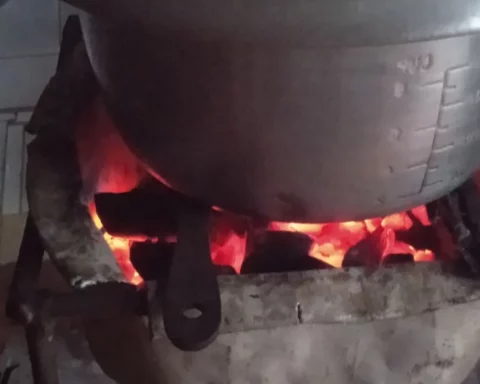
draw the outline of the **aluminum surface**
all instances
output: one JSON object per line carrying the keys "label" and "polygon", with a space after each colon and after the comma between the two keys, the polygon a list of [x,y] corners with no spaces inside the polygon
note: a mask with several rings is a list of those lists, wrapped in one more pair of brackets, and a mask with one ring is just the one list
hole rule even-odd
{"label": "aluminum surface", "polygon": [[480,164],[478,115],[480,96],[480,1],[464,0],[457,2],[431,0],[279,1],[241,2],[230,3],[208,0],[200,4],[188,0],[160,2],[149,0],[135,6],[126,0],[94,2],[89,0],[70,0],[72,4],[91,12],[94,16],[84,18],[83,28],[90,58],[107,100],[110,111],[126,143],[154,174],[177,190],[208,203],[241,213],[284,221],[320,222],[357,219],[388,214],[430,201],[448,192],[465,180]]}
{"label": "aluminum surface", "polygon": [[281,221],[323,222],[352,220],[385,215],[423,204],[449,192],[468,178],[480,165],[479,139],[480,35],[471,35],[433,41],[373,47],[327,49],[323,47],[306,48],[298,46],[256,43],[246,44],[236,41],[198,41],[192,36],[149,36],[91,20],[84,25],[93,66],[104,90],[115,122],[127,145],[157,175],[181,192],[235,212],[262,216]]}

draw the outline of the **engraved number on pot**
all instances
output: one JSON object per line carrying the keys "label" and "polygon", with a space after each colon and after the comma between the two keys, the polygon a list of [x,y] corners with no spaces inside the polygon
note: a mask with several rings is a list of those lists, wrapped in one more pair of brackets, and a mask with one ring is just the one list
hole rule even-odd
{"label": "engraved number on pot", "polygon": [[430,54],[423,54],[418,56],[414,56],[403,59],[397,62],[396,67],[404,73],[411,75],[427,71],[433,66],[433,55],[429,53]]}

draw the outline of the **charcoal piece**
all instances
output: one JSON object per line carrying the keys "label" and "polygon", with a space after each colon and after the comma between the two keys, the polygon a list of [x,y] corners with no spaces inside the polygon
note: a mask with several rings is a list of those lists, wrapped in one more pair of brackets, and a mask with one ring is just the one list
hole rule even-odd
{"label": "charcoal piece", "polygon": [[215,265],[215,268],[217,275],[235,275],[236,273],[235,269],[232,267],[228,265]]}
{"label": "charcoal piece", "polygon": [[297,271],[316,269],[322,269],[333,268],[328,264],[309,256],[309,251],[313,241],[307,235],[294,232],[272,231],[267,231],[255,245],[254,250],[247,258],[242,265],[241,273],[267,273]]}
{"label": "charcoal piece", "polygon": [[136,270],[144,280],[150,280],[165,279],[168,275],[174,254],[175,247],[175,243],[160,243],[136,242],[131,246],[130,253],[130,259],[133,265]]}
{"label": "charcoal piece", "polygon": [[344,257],[343,261],[342,262],[342,268],[357,267],[364,267],[366,266],[365,262],[358,258],[349,257],[349,258]]}
{"label": "charcoal piece", "polygon": [[407,253],[405,254],[390,254],[383,258],[382,263],[382,264],[387,265],[400,264],[405,263],[414,262],[414,258],[412,254]]}
{"label": "charcoal piece", "polygon": [[410,211],[407,212],[408,217],[412,220],[412,227],[408,230],[400,230],[396,231],[396,238],[397,240],[408,244],[412,246],[417,249],[429,249],[435,252],[438,246],[438,242],[436,236],[436,232],[433,226],[429,225],[427,226],[423,225],[419,219]]}
{"label": "charcoal piece", "polygon": [[385,230],[381,227],[380,227],[353,246],[346,252],[342,263],[342,267],[357,267],[361,266],[366,267],[378,267],[382,258],[384,246],[383,242],[385,241]]}
{"label": "charcoal piece", "polygon": [[116,194],[114,193],[103,193],[95,195],[94,199],[97,212],[105,230],[110,234],[114,236],[126,237],[131,236],[163,237],[175,234],[177,229],[177,217],[183,203],[181,199],[173,192],[160,193],[139,188],[129,192]]}
{"label": "charcoal piece", "polygon": [[435,251],[438,247],[438,241],[436,237],[436,232],[433,226],[427,226],[417,227],[413,226],[410,230],[400,231],[396,231],[396,239],[412,246],[416,249],[431,249],[435,254]]}
{"label": "charcoal piece", "polygon": [[[259,247],[266,251],[270,252],[278,258],[277,254],[284,253],[286,258],[290,255],[308,255],[310,249],[314,241],[307,235],[299,232],[279,231],[267,231],[255,239],[256,242],[255,247]],[[289,251],[287,252],[281,252],[283,251]]]}
{"label": "charcoal piece", "polygon": [[[168,243],[162,242],[158,243],[142,242],[135,242],[130,249],[130,259],[135,269],[145,281],[152,280],[163,280],[167,278],[174,255],[175,247],[176,243]],[[235,275],[236,273],[233,267],[226,265],[215,265],[216,275]]]}

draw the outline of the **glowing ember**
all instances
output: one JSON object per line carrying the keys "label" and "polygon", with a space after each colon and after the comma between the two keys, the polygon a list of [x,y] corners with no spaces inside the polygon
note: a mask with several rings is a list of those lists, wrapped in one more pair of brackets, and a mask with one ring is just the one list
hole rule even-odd
{"label": "glowing ember", "polygon": [[246,236],[241,236],[232,231],[231,230],[222,242],[217,239],[212,239],[211,246],[212,259],[215,265],[229,265],[233,267],[237,273],[240,273],[241,268],[246,252]]}
{"label": "glowing ember", "polygon": [[[275,222],[271,223],[269,229],[273,230],[292,231],[298,231],[309,235],[314,241],[310,251],[310,255],[323,261],[335,267],[340,268],[346,252],[353,246],[368,235],[381,227],[384,229],[383,257],[395,253],[409,253],[413,255],[415,262],[432,261],[434,257],[432,250],[417,250],[412,246],[403,242],[399,241],[395,238],[395,231],[404,230],[408,230],[412,227],[413,223],[407,212],[393,214],[384,218],[377,218],[360,221],[356,221],[322,224],[309,224],[283,223]],[[412,210],[413,215],[424,225],[430,225],[425,206],[421,206]]]}
{"label": "glowing ember", "polygon": [[[407,231],[413,226],[412,220],[407,213],[403,212],[380,218],[369,219],[361,221],[352,221],[335,223],[313,224],[271,222],[267,230],[280,231],[301,232],[311,237],[314,242],[310,250],[310,255],[340,269],[346,252],[360,241],[378,229],[382,227],[381,242],[382,255],[409,253],[413,255],[415,262],[433,261],[434,257],[433,251],[426,249],[416,249],[411,245],[396,239],[396,231]],[[217,265],[230,265],[239,273],[246,253],[246,236],[234,231],[226,225],[217,225],[223,222],[219,220],[214,226],[211,237],[211,249],[213,262]],[[114,254],[128,281],[134,284],[140,284],[142,280],[130,261],[130,247],[133,241],[145,241],[146,239],[121,238],[112,236],[104,232],[104,237]],[[425,206],[415,208],[411,212],[423,226],[430,225]],[[96,212],[95,206],[91,203],[90,210],[92,218],[97,228],[103,230],[103,226]],[[163,241],[177,241],[173,237]]]}
{"label": "glowing ember", "polygon": [[[125,275],[125,278],[131,283],[137,285],[143,281],[141,277],[133,266],[130,260],[130,249],[133,239],[121,238],[112,236],[105,232],[103,234],[105,240],[114,254],[120,267]],[[103,230],[103,225],[96,211],[95,205],[92,203],[89,208],[92,219],[95,225],[98,229]]]}

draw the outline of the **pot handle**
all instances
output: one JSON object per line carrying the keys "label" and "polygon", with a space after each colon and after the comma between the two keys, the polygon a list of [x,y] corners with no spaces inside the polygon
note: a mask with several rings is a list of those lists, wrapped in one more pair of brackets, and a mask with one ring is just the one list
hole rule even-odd
{"label": "pot handle", "polygon": [[204,348],[214,340],[218,332],[221,321],[221,302],[215,268],[212,262],[210,254],[209,234],[210,208],[187,204],[179,215],[177,243],[175,247],[175,251],[166,284],[163,313],[165,332],[174,345],[185,351],[196,351]]}

